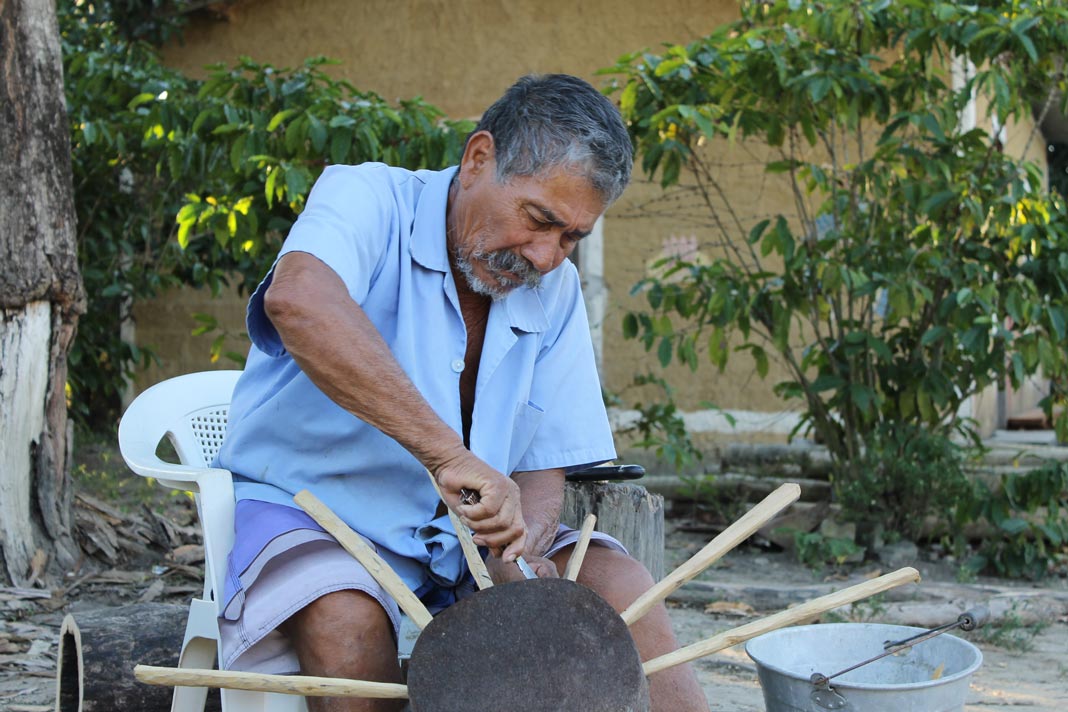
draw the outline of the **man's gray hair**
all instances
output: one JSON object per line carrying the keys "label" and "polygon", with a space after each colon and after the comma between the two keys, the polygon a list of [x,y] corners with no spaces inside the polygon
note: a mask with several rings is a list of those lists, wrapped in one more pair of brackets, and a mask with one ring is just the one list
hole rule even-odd
{"label": "man's gray hair", "polygon": [[513,85],[483,115],[476,129],[488,131],[494,138],[498,180],[505,181],[514,176],[533,176],[547,169],[570,166],[580,168],[608,205],[619,197],[629,182],[633,163],[633,147],[617,108],[590,84],[577,77],[562,74],[526,75]]}

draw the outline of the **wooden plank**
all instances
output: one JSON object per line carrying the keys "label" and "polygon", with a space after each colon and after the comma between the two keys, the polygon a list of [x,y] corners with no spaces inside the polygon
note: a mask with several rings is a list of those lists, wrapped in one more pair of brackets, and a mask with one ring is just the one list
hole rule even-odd
{"label": "wooden plank", "polygon": [[589,544],[592,533],[597,519],[593,513],[587,515],[581,528],[579,536],[572,554],[569,560],[563,577],[572,581],[576,581]]}
{"label": "wooden plank", "polygon": [[797,500],[800,495],[800,487],[794,483],[786,483],[755,506],[720,534],[690,559],[642,595],[621,614],[624,621],[631,625],[680,586],[701,572],[747,538],[782,510]]}
{"label": "wooden plank", "polygon": [[327,697],[352,697],[382,699],[404,699],[408,697],[407,687],[402,684],[297,675],[276,675],[248,672],[170,668],[139,665],[134,668],[135,679],[150,685],[213,687],[306,696]]}
{"label": "wooden plank", "polygon": [[647,675],[712,654],[774,630],[809,621],[827,611],[870,597],[894,587],[920,580],[920,574],[913,568],[907,567],[872,580],[861,583],[747,624],[740,626],[643,663],[643,670]]}

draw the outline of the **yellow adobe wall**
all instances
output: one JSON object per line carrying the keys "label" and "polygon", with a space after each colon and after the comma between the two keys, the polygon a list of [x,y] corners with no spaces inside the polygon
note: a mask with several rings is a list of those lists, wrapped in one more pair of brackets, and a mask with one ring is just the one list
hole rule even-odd
{"label": "yellow adobe wall", "polygon": [[[780,212],[792,217],[794,203],[788,183],[781,175],[768,175],[763,168],[770,149],[756,142],[733,144],[718,139],[705,148],[706,159],[717,167],[718,179],[730,203],[714,200],[716,208],[726,223],[726,234],[716,226],[705,204],[677,189],[667,194],[655,183],[640,175],[609,214],[604,247],[606,284],[611,295],[605,317],[603,372],[607,386],[620,389],[628,384],[635,373],[651,370],[660,373],[655,351],[647,353],[636,342],[623,340],[621,321],[628,310],[649,308],[645,295],[629,295],[634,284],[653,273],[653,263],[680,250],[702,261],[723,257],[725,238],[743,236],[761,219],[773,217]],[[771,392],[771,385],[783,378],[786,372],[773,362],[766,380],[760,379],[748,354],[732,356],[723,375],[710,364],[702,351],[699,369],[694,373],[675,363],[667,372],[676,389],[679,408],[696,411],[706,401],[725,409],[779,413],[785,404]],[[694,185],[685,172],[681,179],[683,188]],[[736,214],[741,226],[732,225],[726,216]],[[776,265],[774,256],[765,264]]]}
{"label": "yellow adobe wall", "polygon": [[168,47],[163,56],[168,63],[192,74],[203,74],[202,67],[210,62],[231,62],[241,54],[279,66],[297,66],[308,56],[322,55],[343,61],[331,71],[362,89],[375,91],[390,100],[420,96],[455,118],[477,116],[520,75],[535,72],[567,72],[597,83],[605,81],[594,73],[628,52],[660,46],[663,41],[686,42],[709,33],[715,27],[738,17],[735,0],[662,0],[654,4],[608,0],[359,0],[242,0],[230,6],[228,21],[200,20],[187,30],[184,44]]}

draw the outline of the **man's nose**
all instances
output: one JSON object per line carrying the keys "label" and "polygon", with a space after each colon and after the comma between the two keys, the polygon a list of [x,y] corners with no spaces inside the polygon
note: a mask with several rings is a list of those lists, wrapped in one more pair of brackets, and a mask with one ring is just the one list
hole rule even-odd
{"label": "man's nose", "polygon": [[540,273],[545,274],[551,271],[560,264],[564,257],[558,239],[548,236],[542,236],[525,246],[521,251],[522,256],[530,262]]}

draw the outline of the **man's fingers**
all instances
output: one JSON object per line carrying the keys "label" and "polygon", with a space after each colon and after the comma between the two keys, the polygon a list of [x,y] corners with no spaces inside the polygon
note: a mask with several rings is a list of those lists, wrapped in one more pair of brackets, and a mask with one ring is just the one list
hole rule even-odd
{"label": "man's fingers", "polygon": [[495,555],[499,555],[510,561],[521,555],[526,538],[526,525],[523,519],[518,484],[471,455],[471,460],[463,467],[446,467],[434,475],[448,504],[460,517],[464,525],[473,531],[476,544],[490,548]]}
{"label": "man's fingers", "polygon": [[522,555],[525,545],[526,536],[525,533],[519,538],[506,547],[501,557],[503,561],[510,563],[515,561],[518,557]]}
{"label": "man's fingers", "polygon": [[475,543],[481,546],[485,546],[490,549],[490,553],[508,563],[514,562],[517,557],[522,555],[526,541],[525,531],[518,536],[497,534],[493,535],[476,535],[472,537]]}

